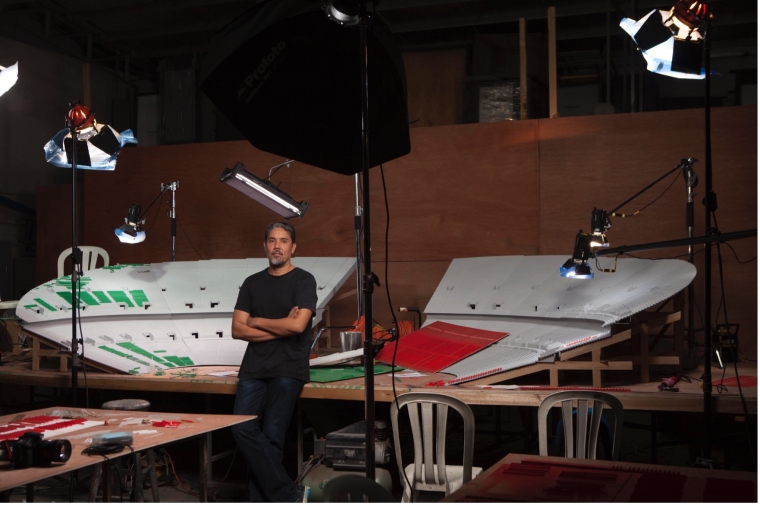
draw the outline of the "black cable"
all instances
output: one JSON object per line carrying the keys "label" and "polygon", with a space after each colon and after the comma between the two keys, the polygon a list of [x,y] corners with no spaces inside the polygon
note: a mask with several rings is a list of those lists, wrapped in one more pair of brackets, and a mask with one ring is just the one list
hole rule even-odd
{"label": "black cable", "polygon": [[[646,257],[638,256],[634,254],[625,252],[622,252],[619,254],[629,257],[637,259],[649,260],[654,261],[662,259],[676,259],[688,256],[689,253],[680,254],[678,255],[666,258],[662,258]],[[705,252],[705,247],[691,254],[695,255]],[[714,247],[714,243],[710,245]]]}
{"label": "black cable", "polygon": [[[391,380],[393,396],[397,411],[399,410],[398,397],[395,385],[396,381],[395,372],[395,368],[396,356],[400,339],[400,333],[391,298],[388,282],[389,248],[389,229],[390,217],[386,186],[383,166],[381,162],[380,169],[386,213],[385,246],[385,285],[387,297],[393,323],[396,330],[396,338],[391,366]],[[414,489],[406,474],[402,461],[397,461],[405,480],[409,490],[409,500],[413,503]],[[375,3],[372,1],[372,13],[375,14]],[[370,23],[370,32],[375,25]],[[385,110],[381,103],[380,111]],[[370,19],[369,15],[366,19]],[[381,145],[383,143],[377,142]]]}
{"label": "black cable", "polygon": [[729,242],[724,242],[725,245],[729,247],[732,251],[736,259],[739,264],[744,264],[752,262],[757,260],[757,255],[752,258],[744,261],[740,260],[736,251],[731,245]]}
{"label": "black cable", "polygon": [[[163,200],[162,200],[157,208],[156,212],[154,215],[150,225],[145,231],[147,232],[148,231],[153,227],[156,222],[156,220],[157,216],[160,211]],[[146,212],[142,214],[144,215],[148,212],[146,210]]]}
{"label": "black cable", "polygon": [[153,200],[146,210],[143,213],[143,215],[147,213],[150,209],[160,198],[169,188],[168,186],[164,187],[157,197]]}
{"label": "black cable", "polygon": [[296,161],[295,160],[290,159],[286,161],[274,166],[275,167],[270,168],[270,172],[269,172],[267,177],[266,180],[267,181],[271,183],[271,176],[275,174],[278,170],[284,166],[289,166],[292,162]]}
{"label": "black cable", "polygon": [[201,255],[197,250],[190,239],[181,222],[179,218],[177,218],[177,221],[185,236],[193,249],[201,260],[205,259],[201,256]]}
{"label": "black cable", "polygon": [[380,164],[380,170],[383,190],[383,194],[385,205],[386,216],[385,239],[385,270],[384,275],[385,289],[390,311],[391,311],[392,321],[398,335],[399,328],[394,312],[388,281],[389,257],[389,234],[390,216],[385,179],[384,174],[384,169],[382,164]]}
{"label": "black cable", "polygon": [[[622,205],[618,207],[614,210],[609,213],[609,217],[632,217],[638,214],[653,204],[661,198],[672,187],[676,180],[680,178],[681,174],[679,173],[661,194],[649,203],[640,209],[632,213],[622,214],[624,213],[617,213],[617,209],[619,209]],[[644,189],[649,189],[650,186]]]}

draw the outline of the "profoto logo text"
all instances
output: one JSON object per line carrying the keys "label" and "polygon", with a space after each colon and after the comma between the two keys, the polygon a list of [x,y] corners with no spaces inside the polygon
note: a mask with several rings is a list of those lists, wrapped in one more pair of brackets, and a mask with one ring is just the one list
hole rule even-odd
{"label": "profoto logo text", "polygon": [[272,47],[270,52],[266,56],[261,59],[260,63],[254,72],[246,77],[237,92],[237,96],[238,100],[243,100],[248,104],[265,82],[270,78],[274,69],[279,63],[278,58],[286,47],[286,43],[283,41]]}

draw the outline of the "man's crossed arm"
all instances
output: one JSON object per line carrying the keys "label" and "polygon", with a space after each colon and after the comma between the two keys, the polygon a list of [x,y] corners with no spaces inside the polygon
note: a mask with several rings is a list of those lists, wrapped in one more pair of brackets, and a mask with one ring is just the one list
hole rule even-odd
{"label": "man's crossed arm", "polygon": [[270,319],[258,317],[250,317],[250,313],[240,310],[235,310],[233,314],[232,333],[233,338],[253,342],[263,342],[280,338],[293,336],[303,332],[312,316],[311,310],[293,307],[287,317],[279,319]]}

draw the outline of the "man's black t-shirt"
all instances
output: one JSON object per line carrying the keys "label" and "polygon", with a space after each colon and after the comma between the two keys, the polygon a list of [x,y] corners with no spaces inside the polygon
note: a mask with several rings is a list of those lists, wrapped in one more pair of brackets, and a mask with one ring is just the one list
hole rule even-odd
{"label": "man's black t-shirt", "polygon": [[[247,278],[241,287],[235,309],[247,312],[252,317],[261,317],[269,319],[279,319],[287,317],[291,309],[296,306],[302,309],[309,309],[315,316],[317,302],[316,281],[312,274],[297,267],[282,276],[273,276],[266,269]],[[258,343],[249,342],[239,372],[239,377],[252,378],[290,377],[309,382],[309,353],[312,326],[311,319],[301,334]]]}

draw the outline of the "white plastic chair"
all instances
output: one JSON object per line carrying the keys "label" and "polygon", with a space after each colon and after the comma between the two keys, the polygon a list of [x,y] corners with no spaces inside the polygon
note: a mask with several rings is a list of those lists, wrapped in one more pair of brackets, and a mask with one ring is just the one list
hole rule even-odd
{"label": "white plastic chair", "polygon": [[[79,246],[79,248],[82,252],[82,267],[83,271],[91,270],[96,268],[96,264],[99,257],[103,257],[103,267],[109,266],[109,255],[103,248],[92,246]],[[58,277],[65,276],[64,265],[66,259],[71,256],[72,248],[68,248],[59,255],[58,262]]]}
{"label": "white plastic chair", "polygon": [[[404,486],[402,502],[418,501],[419,491],[432,491],[443,492],[447,496],[482,472],[482,468],[472,466],[473,458],[475,423],[473,413],[467,404],[450,396],[434,393],[409,393],[398,396],[397,401],[392,401],[391,414],[396,455],[401,481]],[[462,465],[445,465],[445,451],[447,416],[449,408],[456,410],[464,419],[464,444]],[[414,463],[404,467],[402,461],[398,416],[400,409],[406,406],[411,424],[414,444]]]}
{"label": "white plastic chair", "polygon": [[[552,407],[559,403],[561,404],[565,446],[565,457],[583,459],[597,459],[597,443],[603,410],[605,405],[609,406],[614,414],[613,437],[611,455],[612,460],[617,460],[620,448],[620,435],[622,431],[624,410],[621,402],[615,397],[607,393],[588,391],[564,391],[549,395],[543,400],[538,409],[539,437],[539,452],[541,456],[548,456],[548,446],[547,417]],[[573,416],[573,402],[577,402],[577,414]]]}

